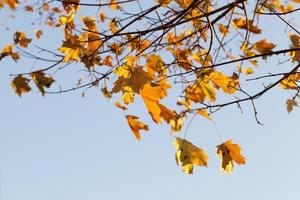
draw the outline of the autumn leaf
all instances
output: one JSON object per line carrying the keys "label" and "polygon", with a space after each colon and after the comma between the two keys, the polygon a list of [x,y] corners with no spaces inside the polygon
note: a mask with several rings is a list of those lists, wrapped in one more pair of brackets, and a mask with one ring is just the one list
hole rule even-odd
{"label": "autumn leaf", "polygon": [[238,86],[239,81],[238,79],[238,75],[236,74],[234,74],[230,77],[226,75],[221,72],[217,71],[216,71],[209,73],[209,78],[213,84],[217,89],[221,88],[223,92],[228,94],[232,94],[236,93]]}
{"label": "autumn leaf", "polygon": [[31,74],[31,76],[34,82],[44,97],[45,93],[45,91],[44,87],[49,88],[50,88],[50,87],[54,81],[54,79],[52,77],[48,76],[45,75],[44,72],[38,71],[39,72],[35,72]]}
{"label": "autumn leaf", "polygon": [[30,80],[26,78],[25,79],[22,75],[18,75],[18,76],[14,78],[11,84],[11,85],[13,88],[16,94],[21,97],[22,93],[26,93],[30,91],[31,89],[29,85],[28,84]]}
{"label": "autumn leaf", "polygon": [[229,32],[228,26],[226,26],[222,24],[220,24],[219,27],[218,26],[220,32],[222,36],[226,36]]}
{"label": "autumn leaf", "polygon": [[175,160],[176,158],[176,163],[181,166],[183,171],[187,174],[193,174],[193,169],[194,165],[199,166],[203,166],[207,167],[207,161],[208,157],[205,152],[205,151],[186,140],[178,137],[175,137],[175,139],[173,143],[176,149]]}
{"label": "autumn leaf", "polygon": [[147,125],[142,122],[138,121],[139,118],[137,116],[131,115],[126,115],[126,117],[128,124],[134,135],[137,140],[141,140],[141,136],[140,131],[143,130],[148,131],[149,129]]}
{"label": "autumn leaf", "polygon": [[219,156],[221,160],[221,170],[224,171],[226,172],[224,173],[232,173],[234,166],[233,161],[239,165],[244,164],[246,163],[246,159],[241,153],[241,147],[237,144],[232,143],[232,140],[229,140],[217,146],[217,153]]}
{"label": "autumn leaf", "polygon": [[87,28],[88,30],[83,34],[84,36],[82,37],[86,37],[87,49],[87,53],[90,54],[94,54],[96,50],[100,47],[102,43],[101,38],[100,38],[98,33],[98,29],[95,23],[95,20],[90,17],[83,17],[82,20]]}
{"label": "autumn leaf", "polygon": [[121,10],[122,9],[118,2],[116,1],[118,0],[110,0],[110,1],[109,5],[110,9],[115,10]]}
{"label": "autumn leaf", "polygon": [[[300,48],[300,37],[299,35],[294,33],[290,33],[289,36],[292,43],[293,44],[289,47],[294,48]],[[300,63],[300,52],[299,50],[297,51],[292,51],[290,54],[292,58],[293,62],[296,61],[299,63]]]}
{"label": "autumn leaf", "polygon": [[193,84],[188,86],[185,90],[185,97],[188,103],[193,102],[198,102],[202,103],[203,102],[207,99],[211,102],[214,102],[216,99],[216,92],[207,79],[197,79],[197,81]]}
{"label": "autumn leaf", "polygon": [[261,40],[257,42],[253,45],[253,48],[257,51],[262,54],[271,53],[273,48],[277,47],[276,46],[276,45],[270,42],[265,39]]}
{"label": "autumn leaf", "polygon": [[101,21],[101,22],[105,22],[105,21],[107,18],[106,14],[104,12],[100,12],[99,16]]}
{"label": "autumn leaf", "polygon": [[17,32],[19,31],[15,32],[14,36],[14,40],[15,44],[19,44],[21,47],[26,48],[27,48],[29,43],[31,43],[32,39],[26,38],[26,34],[23,32]]}
{"label": "autumn leaf", "polygon": [[28,5],[26,7],[25,5],[25,10],[28,12],[34,12],[33,7]]}
{"label": "autumn leaf", "polygon": [[127,110],[127,107],[118,102],[115,102],[114,105],[122,110],[125,110],[123,111]]}
{"label": "autumn leaf", "polygon": [[172,0],[156,0],[159,4],[163,6],[167,6],[168,4],[172,2]]}
{"label": "autumn leaf", "polygon": [[17,0],[2,0],[4,4],[5,4],[11,8],[11,9],[15,10],[19,3],[19,1]]}
{"label": "autumn leaf", "polygon": [[62,3],[64,10],[68,13],[72,12],[73,11],[78,11],[80,7],[79,4],[80,0],[63,0]]}
{"label": "autumn leaf", "polygon": [[10,56],[14,61],[18,61],[16,60],[20,59],[20,57],[18,53],[17,52],[13,52],[13,45],[9,44],[10,45],[5,46],[2,50],[0,54],[0,60],[1,60],[5,57]]}
{"label": "autumn leaf", "polygon": [[293,99],[288,99],[286,102],[287,110],[289,114],[293,109],[294,107],[298,107],[298,103]]}
{"label": "autumn leaf", "polygon": [[63,62],[75,61],[79,61],[80,59],[80,55],[83,50],[82,47],[79,42],[79,38],[77,37],[73,37],[63,42],[62,46],[58,49],[61,52],[66,54],[63,60]]}
{"label": "autumn leaf", "polygon": [[36,30],[35,33],[35,35],[38,39],[41,38],[42,34],[43,36],[43,31],[41,30]]}
{"label": "autumn leaf", "polygon": [[158,76],[162,76],[166,75],[166,71],[165,64],[160,56],[155,54],[151,54],[151,55],[144,56],[147,58],[146,63],[146,67],[147,71],[152,78],[154,78],[157,73]]}
{"label": "autumn leaf", "polygon": [[118,29],[118,24],[115,18],[113,18],[110,22],[109,26],[112,33],[115,34],[117,31],[118,33],[119,27]]}
{"label": "autumn leaf", "polygon": [[[163,109],[165,113],[166,111],[169,113],[173,112],[171,111],[166,107],[159,103],[159,101],[167,95],[167,90],[170,86],[162,81],[157,84],[151,83],[147,84],[146,83],[142,89],[141,88],[140,94],[148,110],[148,111],[152,118],[155,123],[161,123],[162,121],[162,109]],[[163,118],[164,120],[168,120],[167,118]],[[167,115],[170,116],[172,115]]]}
{"label": "autumn leaf", "polygon": [[240,18],[235,18],[234,20],[233,18],[233,23],[235,27],[242,29],[244,29],[256,34],[260,34],[261,33],[261,29],[254,25],[253,24],[253,20],[248,20]]}
{"label": "autumn leaf", "polygon": [[211,113],[206,112],[208,111],[204,109],[201,109],[197,111],[197,115],[198,114],[202,116],[207,119],[212,120],[212,118],[210,114]]}
{"label": "autumn leaf", "polygon": [[296,74],[291,74],[287,76],[281,81],[279,85],[280,85],[281,88],[286,89],[296,89],[298,88],[298,84],[297,83],[300,79],[300,74],[298,73]]}

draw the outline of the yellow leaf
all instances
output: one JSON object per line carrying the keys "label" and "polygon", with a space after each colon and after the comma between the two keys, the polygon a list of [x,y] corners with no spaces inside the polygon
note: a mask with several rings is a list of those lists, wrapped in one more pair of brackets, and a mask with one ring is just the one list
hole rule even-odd
{"label": "yellow leaf", "polygon": [[163,6],[167,6],[172,0],[156,0],[159,4]]}
{"label": "yellow leaf", "polygon": [[29,79],[25,78],[21,75],[18,75],[18,76],[14,78],[11,84],[11,85],[15,91],[16,94],[21,97],[22,93],[26,93],[30,91],[31,89],[29,85],[28,86]]}
{"label": "yellow leaf", "polygon": [[212,120],[212,118],[210,114],[211,113],[208,113],[205,109],[201,109],[197,111],[197,115],[198,114],[210,120]]}
{"label": "yellow leaf", "polygon": [[13,52],[13,45],[9,44],[10,45],[5,46],[2,50],[0,54],[0,60],[3,60],[1,59],[7,56],[11,56],[11,57],[14,61],[18,61],[16,60],[20,59],[20,57],[18,53],[17,52]]}
{"label": "yellow leaf", "polygon": [[280,82],[280,87],[284,89],[298,89],[298,85],[297,83],[300,79],[300,74],[292,74],[290,75],[289,75],[284,79]]}
{"label": "yellow leaf", "polygon": [[205,101],[205,99],[207,99],[211,102],[214,102],[216,99],[216,92],[215,90],[210,84],[207,80],[197,79],[197,81],[193,84],[188,86],[185,90],[185,98],[186,98],[188,103],[192,101],[195,102],[199,102],[201,103]]}
{"label": "yellow leaf", "polygon": [[248,20],[240,18],[235,18],[234,20],[233,18],[233,23],[235,27],[242,29],[244,29],[256,34],[260,34],[261,33],[261,29],[260,29],[256,26],[253,25],[253,20]]}
{"label": "yellow leaf", "polygon": [[146,67],[147,71],[150,75],[150,76],[154,78],[156,73],[161,76],[166,75],[166,71],[165,64],[160,56],[155,54],[151,54],[146,56],[147,60],[146,61]]}
{"label": "yellow leaf", "polygon": [[115,34],[117,31],[118,33],[118,24],[115,18],[113,18],[110,23],[109,26],[112,33]]}
{"label": "yellow leaf", "polygon": [[110,3],[109,7],[113,10],[118,10],[122,9],[118,2],[115,0],[110,0],[110,1],[109,5]]}
{"label": "yellow leaf", "polygon": [[122,99],[125,104],[129,104],[134,102],[134,96],[135,94],[130,86],[124,86],[122,90],[123,92],[123,94]]}
{"label": "yellow leaf", "polygon": [[45,76],[45,74],[44,73],[40,71],[41,72],[35,72],[31,74],[31,76],[36,85],[44,97],[45,93],[44,87],[49,88],[50,88],[50,87],[54,81],[55,80],[51,77]]}
{"label": "yellow leaf", "polygon": [[178,98],[177,101],[177,105],[182,106],[183,106],[188,110],[192,109],[190,108],[192,107],[188,104],[190,103],[186,103],[188,102],[181,100],[183,99]]}
{"label": "yellow leaf", "polygon": [[176,159],[177,164],[182,166],[182,170],[187,174],[193,174],[193,165],[202,166],[208,167],[207,166],[207,161],[208,157],[205,152],[205,151],[186,140],[176,137],[173,143],[176,149],[175,159]]}
{"label": "yellow leaf", "polygon": [[251,68],[247,68],[242,71],[242,72],[248,75],[254,74],[253,73],[253,69]]}
{"label": "yellow leaf", "polygon": [[143,130],[148,131],[149,129],[147,125],[142,122],[138,121],[139,118],[137,116],[131,115],[126,115],[126,117],[128,124],[134,135],[137,140],[141,140],[141,136],[140,131]]}
{"label": "yellow leaf", "polygon": [[174,132],[179,132],[181,129],[183,124],[183,120],[181,116],[177,115],[173,116],[169,116],[168,121],[170,122],[168,122],[171,127],[171,135]]}
{"label": "yellow leaf", "polygon": [[287,110],[289,114],[293,109],[293,108],[298,106],[298,103],[293,99],[288,99],[286,102]]}
{"label": "yellow leaf", "polygon": [[232,94],[236,93],[239,81],[238,82],[238,77],[236,74],[232,74],[234,75],[230,77],[226,75],[221,72],[217,71],[210,73],[209,78],[217,89],[221,88],[223,92],[228,94]]}
{"label": "yellow leaf", "polygon": [[232,143],[232,140],[229,140],[217,146],[217,153],[219,156],[221,160],[221,170],[226,172],[227,173],[232,173],[234,166],[233,161],[239,165],[244,164],[246,163],[246,159],[241,153],[241,149],[239,145],[237,144]]}
{"label": "yellow leaf", "polygon": [[79,42],[77,37],[77,39],[71,40],[73,39],[69,39],[63,42],[63,44],[59,49],[61,52],[66,54],[63,60],[63,62],[75,61],[79,61],[80,59],[80,55],[82,51],[82,47]]}

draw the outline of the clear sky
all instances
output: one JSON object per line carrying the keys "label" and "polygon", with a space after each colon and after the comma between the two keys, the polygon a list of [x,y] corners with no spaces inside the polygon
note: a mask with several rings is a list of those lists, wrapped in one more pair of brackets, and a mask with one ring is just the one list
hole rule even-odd
{"label": "clear sky", "polygon": [[[188,139],[205,149],[209,156],[209,163],[208,168],[195,168],[195,175],[188,176],[181,172],[181,168],[176,165],[174,157],[175,150],[172,144],[173,140],[167,126],[156,126],[152,123],[149,132],[143,134],[141,143],[135,140],[129,128],[121,111],[113,106],[113,101],[105,100],[97,89],[90,90],[83,99],[79,91],[60,95],[48,95],[44,98],[36,90],[20,98],[15,94],[10,86],[11,78],[8,74],[18,71],[26,71],[31,68],[32,62],[14,64],[9,58],[0,64],[0,200],[70,200],[93,200],[106,199],[139,200],[168,199],[178,200],[187,199],[241,199],[245,200],[262,199],[278,200],[299,198],[300,174],[300,162],[299,149],[300,145],[299,124],[300,111],[296,108],[290,115],[286,112],[285,102],[288,96],[286,91],[276,89],[267,94],[256,102],[259,118],[264,125],[258,125],[255,120],[252,109],[249,103],[243,104],[244,115],[235,106],[227,107],[216,113],[214,117],[219,130],[224,140],[231,139],[242,146],[244,154],[247,158],[247,164],[243,166],[236,166],[232,175],[223,175],[219,170],[219,159],[216,154],[215,146],[219,144],[216,128],[211,122],[198,118],[193,122],[189,130]],[[0,48],[12,40],[11,36],[4,32],[1,26],[1,34]],[[19,20],[14,22],[12,29],[26,29]],[[135,112],[145,112],[142,105],[139,101]],[[49,35],[47,44],[51,45],[50,33],[45,33]],[[146,122],[150,122],[149,117],[145,115]],[[270,25],[270,32],[276,28]]]}

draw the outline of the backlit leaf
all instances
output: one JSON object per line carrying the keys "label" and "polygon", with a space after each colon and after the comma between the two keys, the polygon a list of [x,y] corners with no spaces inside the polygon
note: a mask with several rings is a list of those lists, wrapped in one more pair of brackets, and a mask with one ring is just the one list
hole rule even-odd
{"label": "backlit leaf", "polygon": [[30,91],[31,89],[29,85],[28,84],[30,80],[26,78],[25,79],[22,75],[18,75],[18,76],[14,78],[11,84],[11,85],[13,88],[16,94],[21,97],[22,93],[26,93]]}
{"label": "backlit leaf", "polygon": [[194,165],[199,166],[203,166],[207,167],[207,161],[208,157],[205,152],[205,151],[186,140],[176,137],[173,143],[176,149],[175,160],[176,158],[176,163],[181,166],[183,171],[187,174],[193,174],[193,169]]}
{"label": "backlit leaf", "polygon": [[143,130],[148,131],[149,129],[147,125],[140,121],[137,120],[140,119],[136,116],[132,115],[126,115],[126,117],[128,124],[134,135],[137,140],[141,140],[141,136],[140,131]]}
{"label": "backlit leaf", "polygon": [[221,170],[227,173],[232,173],[234,166],[233,161],[239,165],[244,164],[246,163],[246,159],[241,153],[241,147],[237,144],[232,143],[232,140],[229,140],[217,146],[217,153],[219,156],[221,160]]}

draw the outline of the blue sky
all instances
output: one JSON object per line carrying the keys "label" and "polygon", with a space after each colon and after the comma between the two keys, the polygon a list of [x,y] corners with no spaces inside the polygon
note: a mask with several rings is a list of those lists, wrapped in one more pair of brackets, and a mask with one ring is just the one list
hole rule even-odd
{"label": "blue sky", "polygon": [[[32,63],[21,62],[16,65],[9,58],[0,63],[0,192],[1,200],[53,200],[64,200],[68,199],[77,200],[120,199],[125,200],[172,199],[176,200],[187,199],[266,199],[278,200],[287,199],[295,199],[299,196],[300,174],[300,158],[298,154],[300,143],[299,124],[299,109],[295,109],[292,113],[288,114],[285,107],[285,101],[288,97],[287,92],[277,88],[258,100],[256,104],[263,126],[256,123],[250,103],[243,104],[244,115],[235,106],[227,107],[213,115],[224,140],[231,139],[242,146],[244,154],[247,158],[247,164],[243,166],[236,166],[232,175],[221,174],[219,170],[219,160],[216,154],[215,146],[220,143],[215,127],[211,122],[201,118],[195,119],[190,127],[188,137],[192,142],[206,150],[209,157],[209,163],[208,168],[196,168],[194,175],[188,176],[181,172],[180,167],[176,165],[174,157],[175,150],[172,144],[173,140],[167,126],[156,126],[152,123],[149,132],[143,134],[142,142],[137,142],[132,135],[121,111],[113,106],[113,102],[103,98],[98,89],[89,90],[84,99],[79,92],[42,97],[36,90],[19,98],[13,91],[9,84],[11,80],[10,73],[18,71],[25,71],[31,68]],[[1,29],[1,48],[12,39]],[[139,100],[132,113],[147,113]],[[16,21],[11,29],[25,28],[20,21]],[[143,119],[150,124],[149,116],[143,115]],[[270,26],[270,31],[274,31],[275,27]],[[50,37],[54,33],[45,33]],[[54,44],[47,42],[49,46]]]}

